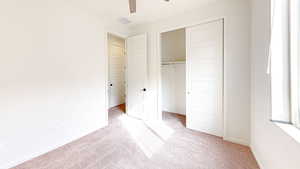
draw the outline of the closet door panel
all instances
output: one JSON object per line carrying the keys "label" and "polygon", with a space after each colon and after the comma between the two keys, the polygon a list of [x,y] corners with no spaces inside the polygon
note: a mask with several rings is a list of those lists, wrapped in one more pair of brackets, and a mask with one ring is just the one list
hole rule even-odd
{"label": "closet door panel", "polygon": [[177,64],[163,65],[161,69],[162,75],[162,110],[165,111],[173,113],[181,114],[185,115],[186,109],[186,98],[185,96],[186,92],[185,88],[186,84],[185,65],[184,63],[179,63],[181,64]]}
{"label": "closet door panel", "polygon": [[174,94],[175,92],[174,75],[174,67],[171,65],[163,65],[162,68],[162,107],[163,111],[172,112],[176,112],[175,108],[174,108],[176,103],[175,102]]}
{"label": "closet door panel", "polygon": [[188,68],[187,77],[188,90],[187,101],[187,126],[188,128],[200,131],[219,136],[223,136],[223,104],[222,106],[223,98],[223,20],[212,22],[189,28],[186,31],[187,37],[187,64]]}
{"label": "closet door panel", "polygon": [[186,96],[185,98],[186,92],[186,68],[185,63],[181,63],[183,64],[176,64],[175,67],[174,75],[175,79],[174,83],[176,86],[176,91],[174,96],[176,99],[175,106],[176,110],[176,114],[177,113],[185,115],[186,113]]}

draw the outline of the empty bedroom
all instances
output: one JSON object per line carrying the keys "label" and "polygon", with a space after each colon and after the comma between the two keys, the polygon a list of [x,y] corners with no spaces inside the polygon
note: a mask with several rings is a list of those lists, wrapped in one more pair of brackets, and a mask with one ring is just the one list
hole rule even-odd
{"label": "empty bedroom", "polygon": [[291,0],[98,0],[0,0],[0,169],[300,169],[300,1]]}

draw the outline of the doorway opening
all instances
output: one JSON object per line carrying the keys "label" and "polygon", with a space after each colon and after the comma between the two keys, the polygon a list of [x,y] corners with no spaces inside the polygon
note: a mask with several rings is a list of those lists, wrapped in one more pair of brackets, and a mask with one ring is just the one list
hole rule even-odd
{"label": "doorway opening", "polygon": [[223,97],[224,79],[224,19],[218,19],[207,22],[200,23],[196,25],[180,28],[176,28],[167,32],[160,32],[159,36],[160,60],[161,65],[160,70],[160,79],[159,108],[159,112],[161,119],[166,121],[170,117],[174,116],[181,120],[186,128],[198,131],[217,136],[223,137],[224,129]]}
{"label": "doorway opening", "polygon": [[179,120],[185,127],[186,101],[186,37],[185,28],[174,30],[167,32],[161,33],[161,95],[162,101],[161,105],[162,109],[162,118],[165,122],[170,118]]}
{"label": "doorway opening", "polygon": [[116,115],[127,112],[126,111],[126,73],[125,69],[126,63],[126,57],[125,52],[126,50],[125,39],[115,35],[108,33],[108,39],[107,37],[108,45],[108,79],[108,105],[109,111],[108,118],[111,119]]}

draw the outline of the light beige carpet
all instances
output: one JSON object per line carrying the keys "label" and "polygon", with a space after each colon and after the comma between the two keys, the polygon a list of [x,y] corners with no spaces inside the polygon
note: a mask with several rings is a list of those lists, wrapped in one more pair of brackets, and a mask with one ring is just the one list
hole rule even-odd
{"label": "light beige carpet", "polygon": [[249,148],[244,146],[224,141],[220,138],[199,132],[189,130],[184,127],[184,116],[177,115],[168,113],[164,113],[164,122],[160,123],[143,122],[133,118],[126,116],[120,108],[115,108],[110,111],[110,118],[108,126],[80,139],[48,153],[29,161],[14,168],[15,169],[257,169],[259,168]]}

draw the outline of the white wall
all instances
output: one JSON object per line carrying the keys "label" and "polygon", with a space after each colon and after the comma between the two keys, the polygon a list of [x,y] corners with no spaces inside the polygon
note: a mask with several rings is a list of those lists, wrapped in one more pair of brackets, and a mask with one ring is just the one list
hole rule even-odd
{"label": "white wall", "polygon": [[224,104],[225,124],[224,139],[243,144],[249,144],[250,140],[250,73],[249,44],[250,24],[249,20],[250,12],[250,6],[248,1],[240,0],[228,0],[203,6],[195,12],[187,12],[179,16],[175,16],[162,21],[146,25],[134,26],[132,34],[147,32],[148,34],[148,45],[149,49],[148,54],[148,58],[149,90],[147,99],[150,112],[152,112],[153,118],[159,118],[160,106],[157,99],[159,88],[160,67],[158,53],[159,32],[171,30],[173,28],[180,28],[197,24],[202,22],[225,17],[225,53],[224,92]]}
{"label": "white wall", "polygon": [[161,34],[161,49],[162,57],[161,55],[162,61],[170,61],[187,60],[185,59],[186,55],[186,49],[185,40],[186,42],[185,35],[185,29],[178,29],[178,30],[167,32]]}
{"label": "white wall", "polygon": [[83,10],[67,5],[51,4],[55,1],[39,1],[33,0],[23,1],[9,0],[0,2],[0,103],[0,169],[7,168],[58,147],[102,127],[107,124],[105,104],[106,59],[105,38],[104,27],[100,19]]}
{"label": "white wall", "polygon": [[186,67],[184,63],[179,64],[163,65],[162,64],[161,71],[161,75],[162,79],[161,83],[162,87],[161,92],[162,90],[162,110],[168,112],[181,114],[185,115],[186,113]]}
{"label": "white wall", "polygon": [[300,163],[299,159],[300,155],[300,143],[294,140],[292,137],[288,135],[276,125],[269,121],[270,117],[270,95],[269,80],[266,74],[268,47],[270,32],[270,1],[252,0],[252,48],[251,52],[252,74],[252,108],[251,147],[262,169],[300,169]]}

